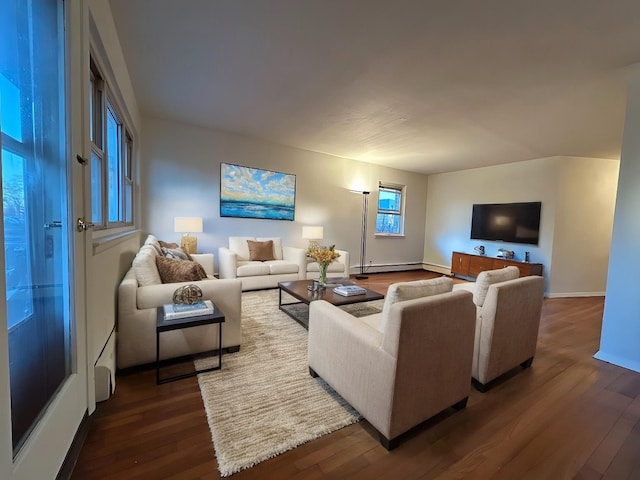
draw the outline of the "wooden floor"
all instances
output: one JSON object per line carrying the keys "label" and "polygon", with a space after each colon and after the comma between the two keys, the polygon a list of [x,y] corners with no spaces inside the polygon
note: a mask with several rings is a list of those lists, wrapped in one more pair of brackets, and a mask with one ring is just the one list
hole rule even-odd
{"label": "wooden floor", "polygon": [[[516,373],[485,394],[472,390],[467,408],[459,412],[447,412],[418,431],[392,452],[388,452],[379,444],[372,428],[366,421],[347,427],[234,475],[232,479],[387,479],[582,479],[640,479],[640,374],[592,359],[598,349],[603,306],[603,297],[545,299],[537,353],[532,367]],[[174,479],[191,480],[220,478],[196,378],[191,378],[159,386],[155,385],[154,370],[119,377],[115,396],[99,404],[86,442],[74,471],[73,479]],[[384,294],[389,283],[435,276],[427,271],[386,274],[370,274],[369,279],[358,282]]]}

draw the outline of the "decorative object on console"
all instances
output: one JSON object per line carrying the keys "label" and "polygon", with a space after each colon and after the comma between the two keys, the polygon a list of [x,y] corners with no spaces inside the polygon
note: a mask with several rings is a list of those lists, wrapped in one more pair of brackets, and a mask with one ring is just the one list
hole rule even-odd
{"label": "decorative object on console", "polygon": [[503,248],[499,248],[501,249],[498,249],[498,253],[497,257],[501,258],[512,259],[514,258],[515,252]]}
{"label": "decorative object on console", "polygon": [[295,209],[295,193],[296,175],[230,164],[221,163],[220,182],[220,217],[256,218],[294,221]]}
{"label": "decorative object on console", "polygon": [[174,217],[174,231],[178,233],[185,233],[181,240],[181,247],[187,254],[197,253],[197,238],[188,234],[193,233],[201,233],[203,230],[203,222],[201,217]]}
{"label": "decorative object on console", "polygon": [[335,251],[335,244],[328,247],[321,246],[316,243],[310,245],[307,251],[307,255],[318,263],[320,274],[318,281],[320,288],[326,286],[327,280],[327,270],[329,265],[335,260],[340,257],[339,253]]}
{"label": "decorative object on console", "polygon": [[480,255],[485,255],[485,247],[481,245],[479,246],[474,247],[474,250]]}
{"label": "decorative object on console", "polygon": [[191,284],[179,288],[174,292],[173,297],[173,304],[194,304],[201,299],[203,294],[201,289],[197,285]]}

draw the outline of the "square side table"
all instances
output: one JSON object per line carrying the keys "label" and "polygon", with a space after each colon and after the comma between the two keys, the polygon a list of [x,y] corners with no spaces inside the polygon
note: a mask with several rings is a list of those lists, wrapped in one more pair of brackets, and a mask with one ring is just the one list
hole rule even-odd
{"label": "square side table", "polygon": [[[225,317],[221,310],[214,304],[214,312],[208,315],[194,316],[175,319],[165,319],[164,311],[163,307],[157,307],[156,336],[156,383],[161,384],[177,380],[194,376],[198,374],[218,370],[222,368],[222,325],[225,321]],[[218,324],[218,362],[217,366],[212,367],[162,379],[160,377],[160,333],[175,330],[195,327],[210,324]]]}

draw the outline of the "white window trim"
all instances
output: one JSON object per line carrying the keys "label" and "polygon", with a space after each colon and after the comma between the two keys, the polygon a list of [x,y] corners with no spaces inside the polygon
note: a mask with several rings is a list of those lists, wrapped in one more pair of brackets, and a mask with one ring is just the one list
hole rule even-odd
{"label": "white window trim", "polygon": [[[131,128],[132,122],[128,110],[123,107],[117,84],[110,74],[109,63],[105,64],[93,46],[90,50],[90,57],[102,82],[102,89],[103,95],[101,107],[104,113],[102,116],[100,125],[102,132],[102,145],[99,146],[90,140],[91,147],[101,152],[103,176],[102,189],[102,221],[94,231],[94,239],[102,237],[101,232],[107,231],[111,232],[116,229],[134,230],[137,221],[136,208],[138,200],[135,185],[135,173],[137,169],[136,154],[138,146],[136,132]],[[121,151],[121,180],[120,190],[123,197],[121,207],[125,208],[126,202],[124,196],[126,183],[130,183],[132,191],[131,219],[128,223],[126,220],[114,222],[109,222],[108,197],[109,193],[108,178],[108,160],[106,112],[110,107],[122,128],[121,136],[123,140],[120,145]],[[132,145],[130,157],[125,153],[127,138],[131,139]],[[125,210],[119,213],[122,219],[127,219]],[[132,178],[127,177],[125,170],[129,172]],[[129,167],[124,163],[130,163]]]}
{"label": "white window trim", "polygon": [[399,233],[393,233],[377,232],[377,220],[376,223],[376,229],[375,238],[405,238],[405,218],[406,196],[406,185],[396,184],[388,182],[379,181],[378,188],[378,199],[376,211],[376,220],[379,213],[379,193],[381,188],[400,190],[401,194],[400,219],[401,220],[400,231]]}

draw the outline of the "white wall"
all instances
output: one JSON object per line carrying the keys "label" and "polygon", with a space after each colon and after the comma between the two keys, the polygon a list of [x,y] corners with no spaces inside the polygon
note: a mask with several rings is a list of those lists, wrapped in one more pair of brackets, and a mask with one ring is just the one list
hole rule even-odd
{"label": "white wall", "polygon": [[552,272],[550,290],[556,296],[604,295],[605,291],[612,231],[619,167],[620,161],[589,158],[564,157],[559,165],[557,199],[552,261],[550,271]]}
{"label": "white wall", "polygon": [[[552,252],[557,189],[556,180],[557,161],[553,158],[542,159],[434,175],[429,176],[427,192],[427,219],[424,250],[424,261],[427,266],[441,267],[447,270],[450,268],[452,251],[474,252],[473,248],[478,245],[484,245],[488,256],[496,256],[499,248],[507,248],[514,251],[516,259],[523,260],[525,251],[530,251],[530,262],[544,263],[544,274],[548,281],[550,263]],[[472,208],[473,203],[490,203],[523,202],[527,201],[542,201],[542,207],[539,245],[520,245],[497,242],[470,240],[470,232]]]}
{"label": "white wall", "polygon": [[[113,330],[115,325],[117,306],[117,286],[131,264],[132,259],[140,245],[140,233],[131,232],[128,236],[121,231],[111,240],[112,231],[93,232],[94,244],[88,260],[88,292],[87,296],[88,347],[89,361],[94,364]],[[141,136],[140,114],[121,46],[108,2],[100,0],[92,0],[89,4],[91,52],[97,59],[119,110],[124,117],[128,128],[132,131],[138,162]],[[140,206],[137,210],[137,220],[140,224]]]}
{"label": "white wall", "polygon": [[628,87],[627,106],[616,208],[615,212],[608,281],[600,346],[596,358],[640,372],[640,296],[638,292],[638,272],[640,268],[640,256],[638,252],[638,240],[640,236],[640,215],[638,211],[640,204],[640,120],[640,64],[637,64],[631,73]]}
{"label": "white wall", "polygon": [[[306,247],[307,241],[301,238],[301,225],[324,225],[324,244],[332,244],[351,253],[353,272],[359,260],[362,205],[362,196],[347,190],[358,186],[370,189],[367,255],[373,265],[412,264],[416,268],[421,268],[423,245],[427,180],[426,176],[289,147],[175,122],[145,117],[142,170],[143,230],[165,240],[179,242],[179,234],[173,232],[174,216],[202,216],[204,223],[204,232],[198,235],[198,251],[217,253],[219,246],[226,246],[228,237],[238,235],[281,236],[285,245]],[[221,162],[296,174],[296,198],[295,221],[266,220],[219,217],[220,169]],[[407,194],[405,238],[374,238],[378,180],[407,185]]]}
{"label": "white wall", "polygon": [[[530,262],[543,263],[547,294],[551,296],[598,295],[604,291],[606,280],[606,261],[610,239],[618,161],[562,157],[553,157],[528,161],[428,176],[424,262],[427,268],[448,273],[452,251],[473,252],[476,245],[484,245],[488,256],[496,256],[499,248],[507,248],[514,251],[516,260],[523,260],[525,251],[530,251]],[[470,240],[470,229],[473,203],[525,202],[542,201],[540,240],[538,246]]]}

